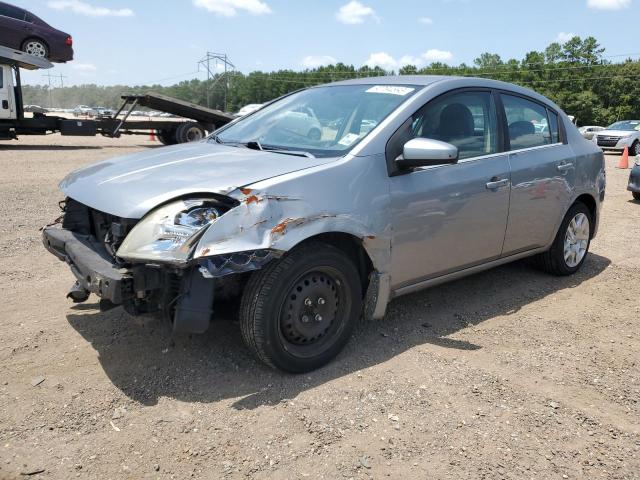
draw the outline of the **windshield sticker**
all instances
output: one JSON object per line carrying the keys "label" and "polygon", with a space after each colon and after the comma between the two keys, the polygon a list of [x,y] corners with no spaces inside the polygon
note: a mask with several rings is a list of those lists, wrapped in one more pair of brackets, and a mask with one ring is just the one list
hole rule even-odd
{"label": "windshield sticker", "polygon": [[359,135],[352,133],[348,133],[338,142],[340,145],[349,146],[355,142],[359,137]]}
{"label": "windshield sticker", "polygon": [[414,88],[401,86],[377,85],[366,90],[367,93],[373,93],[390,94],[395,95],[404,96],[414,91]]}

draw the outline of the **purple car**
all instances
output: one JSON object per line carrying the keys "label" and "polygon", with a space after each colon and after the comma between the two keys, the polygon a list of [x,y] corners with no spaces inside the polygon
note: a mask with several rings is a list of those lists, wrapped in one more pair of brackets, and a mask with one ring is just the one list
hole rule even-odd
{"label": "purple car", "polygon": [[64,63],[73,59],[72,38],[69,34],[60,31],[52,27],[38,17],[26,10],[0,1],[0,45],[20,50],[35,56],[47,58],[51,61]]}

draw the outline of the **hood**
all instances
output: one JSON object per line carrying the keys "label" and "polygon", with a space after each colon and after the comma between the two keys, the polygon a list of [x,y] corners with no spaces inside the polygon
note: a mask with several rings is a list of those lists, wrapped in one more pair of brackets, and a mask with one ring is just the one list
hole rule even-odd
{"label": "hood", "polygon": [[596,135],[603,136],[607,136],[618,137],[620,138],[640,133],[639,131],[631,130],[627,131],[623,130],[609,130],[605,129],[600,131],[595,132]]}
{"label": "hood", "polygon": [[336,158],[309,158],[217,144],[206,141],[153,149],[100,162],[73,172],[63,179],[59,186],[65,195],[93,208],[120,217],[138,219],[159,204],[175,198],[194,193],[210,193],[225,194],[237,188],[284,174],[331,162]]}

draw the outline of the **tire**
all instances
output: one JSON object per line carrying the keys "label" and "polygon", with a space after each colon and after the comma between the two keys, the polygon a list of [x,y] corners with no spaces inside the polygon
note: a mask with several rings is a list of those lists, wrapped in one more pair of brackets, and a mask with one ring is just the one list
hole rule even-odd
{"label": "tire", "polygon": [[632,197],[633,195],[634,200],[639,201],[640,201],[640,192],[632,192]]}
{"label": "tire", "polygon": [[640,155],[640,141],[636,140],[632,145],[630,149],[629,148],[629,153],[633,156]]}
{"label": "tire", "polygon": [[240,302],[240,323],[243,339],[251,351],[262,361],[268,365],[292,373],[303,373],[319,368],[334,358],[342,349],[348,341],[354,326],[362,311],[361,281],[356,267],[345,253],[334,247],[316,241],[293,249],[283,257],[268,264],[261,270],[254,272],[248,282]]}
{"label": "tire", "polygon": [[176,136],[176,132],[175,128],[170,130],[156,130],[156,136],[159,141],[164,145],[173,145],[177,143]]}
{"label": "tire", "polygon": [[184,122],[179,125],[176,130],[176,135],[175,135],[177,143],[185,143],[202,140],[206,134],[205,130],[199,123],[195,122]]}
{"label": "tire", "polygon": [[319,141],[321,138],[321,132],[318,128],[313,128],[308,132],[307,137],[308,138],[313,141]]}
{"label": "tire", "polygon": [[39,39],[33,38],[29,38],[23,42],[21,50],[31,55],[42,58],[48,58],[49,52],[48,47],[45,42]]}
{"label": "tire", "polygon": [[[582,202],[576,202],[569,210],[564,218],[552,245],[548,251],[534,257],[535,263],[542,269],[551,274],[559,276],[565,276],[574,274],[579,270],[587,257],[590,244],[592,225],[592,220],[590,211]],[[572,221],[577,218],[582,218],[588,221],[587,225],[582,224],[582,232],[579,232],[581,237],[574,237],[575,243],[572,248],[580,250],[574,258],[570,253],[569,259],[566,258],[565,242],[572,244],[568,231]],[[576,242],[581,241],[580,245]],[[586,238],[582,237],[586,234]]]}

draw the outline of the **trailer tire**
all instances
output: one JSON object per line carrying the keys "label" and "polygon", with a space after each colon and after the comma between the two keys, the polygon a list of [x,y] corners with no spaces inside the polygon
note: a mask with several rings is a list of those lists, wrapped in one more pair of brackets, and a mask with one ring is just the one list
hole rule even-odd
{"label": "trailer tire", "polygon": [[176,134],[176,129],[165,129],[163,130],[156,130],[156,136],[159,141],[164,145],[173,145],[177,143]]}
{"label": "trailer tire", "polygon": [[196,122],[184,122],[177,127],[175,136],[177,143],[185,143],[202,140],[206,136],[206,132],[203,126]]}

